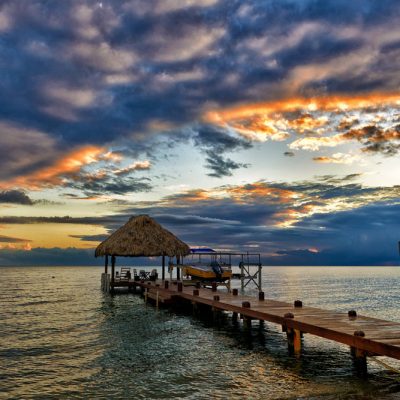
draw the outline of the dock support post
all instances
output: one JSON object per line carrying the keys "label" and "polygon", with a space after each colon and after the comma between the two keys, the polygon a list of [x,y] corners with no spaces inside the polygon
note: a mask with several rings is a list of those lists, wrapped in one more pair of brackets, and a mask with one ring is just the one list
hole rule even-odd
{"label": "dock support post", "polygon": [[148,290],[148,288],[145,288],[144,299],[146,306],[147,304]]}
{"label": "dock support post", "polygon": [[237,312],[233,312],[232,315],[232,321],[233,323],[237,323],[238,321],[238,314]]}
{"label": "dock support post", "polygon": [[[248,316],[243,315],[243,323],[245,328],[250,330],[252,325],[252,321],[251,317],[246,317]],[[245,308],[251,308],[251,303],[247,301],[243,301],[242,303],[242,307]]]}
{"label": "dock support post", "polygon": [[[286,331],[288,347],[289,354],[293,354],[297,356],[300,355],[301,351],[301,333],[299,330],[289,327],[286,326],[288,325],[284,325],[281,330]],[[294,319],[294,314],[290,312],[284,315],[285,320],[286,319]]]}
{"label": "dock support post", "polygon": [[156,294],[156,310],[160,309],[159,308],[159,292],[157,289]]}
{"label": "dock support post", "polygon": [[[193,300],[192,303],[192,309],[194,317],[199,315],[199,307],[197,302]],[[199,289],[193,289],[193,296],[199,296]]]}
{"label": "dock support post", "polygon": [[[367,377],[368,368],[367,367],[367,352],[361,349],[354,347],[350,346],[351,352],[351,354],[353,358],[353,364],[357,375],[364,378]],[[365,333],[362,331],[355,331],[353,336],[364,337],[365,337]]]}
{"label": "dock support post", "polygon": [[[221,311],[217,308],[213,306],[212,307],[213,321],[215,322],[219,322],[221,314]],[[215,302],[219,302],[220,300],[220,296],[218,295],[214,295],[213,297],[213,301]]]}
{"label": "dock support post", "polygon": [[240,264],[241,281],[241,292],[245,291],[244,290],[244,264],[243,259]]}
{"label": "dock support post", "polygon": [[165,281],[165,255],[162,255],[162,280]]}
{"label": "dock support post", "polygon": [[249,317],[243,316],[243,323],[245,328],[249,330],[251,330],[252,326],[252,319]]}
{"label": "dock support post", "polygon": [[301,351],[301,333],[298,329],[287,328],[287,332],[288,348],[290,354],[299,355],[300,355]]}

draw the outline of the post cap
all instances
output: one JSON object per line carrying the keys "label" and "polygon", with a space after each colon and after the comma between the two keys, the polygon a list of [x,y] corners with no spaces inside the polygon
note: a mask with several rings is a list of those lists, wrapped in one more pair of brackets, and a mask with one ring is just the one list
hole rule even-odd
{"label": "post cap", "polygon": [[354,332],[354,336],[363,337],[365,337],[365,333],[363,331],[359,330]]}
{"label": "post cap", "polygon": [[351,318],[356,318],[357,316],[357,312],[355,310],[352,310],[348,311],[348,317]]}
{"label": "post cap", "polygon": [[295,300],[294,303],[294,307],[299,308],[300,308],[304,305],[303,304],[301,300]]}
{"label": "post cap", "polygon": [[292,318],[294,318],[294,314],[290,312],[289,312],[285,314],[284,313],[284,318],[294,319]]}

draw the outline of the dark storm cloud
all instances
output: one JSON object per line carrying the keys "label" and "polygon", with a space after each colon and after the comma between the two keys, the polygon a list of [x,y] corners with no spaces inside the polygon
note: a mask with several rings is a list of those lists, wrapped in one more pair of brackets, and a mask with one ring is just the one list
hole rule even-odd
{"label": "dark storm cloud", "polygon": [[36,248],[29,251],[21,250],[0,249],[0,266],[57,266],[70,265],[74,266],[83,265],[102,265],[102,259],[94,259],[94,249],[82,249],[70,248],[66,249],[56,248]]}
{"label": "dark storm cloud", "polygon": [[114,194],[121,195],[129,193],[146,192],[153,190],[148,178],[120,177],[116,178],[108,175],[105,179],[85,179],[85,177],[81,177],[69,182],[68,187],[78,190],[89,196],[97,196],[107,194]]}
{"label": "dark storm cloud", "polygon": [[24,192],[17,190],[10,190],[8,191],[4,191],[0,192],[0,203],[22,204],[23,205],[33,205],[34,203],[28,195]]}
{"label": "dark storm cloud", "polygon": [[233,175],[233,171],[240,168],[244,167],[248,167],[248,164],[242,163],[238,163],[228,158],[224,158],[224,157],[218,154],[213,151],[207,151],[206,163],[206,167],[213,171],[207,174],[207,175],[211,177],[220,178]]}
{"label": "dark storm cloud", "polygon": [[[400,63],[397,39],[385,34],[397,27],[398,3],[394,1],[295,1],[245,2],[228,0],[191,2],[185,9],[176,1],[114,1],[102,2],[83,0],[78,2],[32,1],[19,0],[1,2],[0,43],[0,58],[8,61],[0,64],[0,119],[3,125],[1,137],[6,137],[5,146],[0,146],[0,178],[4,180],[50,164],[66,149],[85,144],[117,143],[125,139],[132,154],[147,150],[152,121],[162,121],[177,127],[198,120],[204,110],[212,106],[227,106],[241,102],[256,101],[320,91],[389,90],[399,86],[398,68]],[[296,68],[314,65],[315,73],[310,75],[299,74]],[[224,157],[223,171],[232,171],[232,161]],[[16,124],[21,132],[16,141],[13,134]],[[389,154],[392,150],[386,146],[383,151]]]}
{"label": "dark storm cloud", "polygon": [[372,153],[382,153],[386,155],[394,155],[400,150],[400,124],[387,129],[374,125],[369,125],[359,129],[351,129],[343,135],[347,139],[355,139],[362,143],[364,151]]}
{"label": "dark storm cloud", "polygon": [[[264,265],[386,265],[398,263],[397,249],[400,208],[400,187],[364,187],[351,181],[357,178],[357,173],[341,177],[327,175],[311,181],[289,183],[259,182],[242,186],[222,186],[211,191],[197,190],[166,197],[159,203],[137,202],[130,207],[125,203],[119,214],[94,218],[44,217],[0,217],[0,224],[50,223],[93,224],[103,226],[109,233],[123,224],[133,215],[149,214],[168,229],[190,245],[205,245],[218,248],[241,250],[251,247],[253,251],[261,251]],[[39,260],[40,249],[32,249],[36,252],[19,252],[15,256],[18,260],[25,255],[25,265],[33,254],[32,264]],[[53,255],[45,263],[61,259],[62,249],[47,250]],[[74,236],[94,242],[104,239],[104,235]],[[13,252],[2,250],[4,263],[13,261]]]}
{"label": "dark storm cloud", "polygon": [[190,134],[195,146],[200,148],[206,154],[206,168],[212,170],[207,175],[212,177],[221,178],[225,176],[232,176],[234,170],[248,167],[248,164],[236,162],[229,158],[222,156],[226,153],[252,147],[251,141],[233,135],[233,133],[219,127],[203,124],[194,127],[188,132]]}

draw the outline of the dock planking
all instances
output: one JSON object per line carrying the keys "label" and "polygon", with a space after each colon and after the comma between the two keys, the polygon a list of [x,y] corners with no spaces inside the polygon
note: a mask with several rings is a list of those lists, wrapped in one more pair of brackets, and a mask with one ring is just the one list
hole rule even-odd
{"label": "dock planking", "polygon": [[155,304],[176,305],[184,303],[193,304],[193,311],[198,310],[198,306],[202,305],[213,311],[214,316],[219,312],[230,312],[234,321],[237,321],[239,314],[243,320],[244,327],[249,328],[253,320],[264,321],[281,325],[282,331],[286,333],[289,352],[297,355],[301,354],[303,334],[307,333],[350,346],[356,369],[358,374],[366,377],[367,369],[367,356],[385,356],[400,360],[400,323],[359,315],[353,310],[346,313],[305,306],[298,300],[291,303],[264,298],[264,293],[260,292],[259,297],[239,294],[236,288],[229,292],[206,288],[197,288],[175,281],[140,281],[128,280],[121,282],[116,281],[111,288],[126,287],[135,289],[139,287],[144,295],[146,301],[151,299]]}

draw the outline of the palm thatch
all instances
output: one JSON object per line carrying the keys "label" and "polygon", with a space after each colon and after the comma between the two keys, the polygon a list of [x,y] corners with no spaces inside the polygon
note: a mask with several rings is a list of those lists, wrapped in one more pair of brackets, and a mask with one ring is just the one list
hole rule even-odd
{"label": "palm thatch", "polygon": [[189,254],[190,250],[189,246],[184,243],[154,220],[147,215],[140,215],[136,217],[131,217],[127,223],[112,234],[96,248],[95,255],[96,257],[105,255],[138,257],[142,256],[147,257],[164,255],[172,257],[177,255],[182,256]]}

